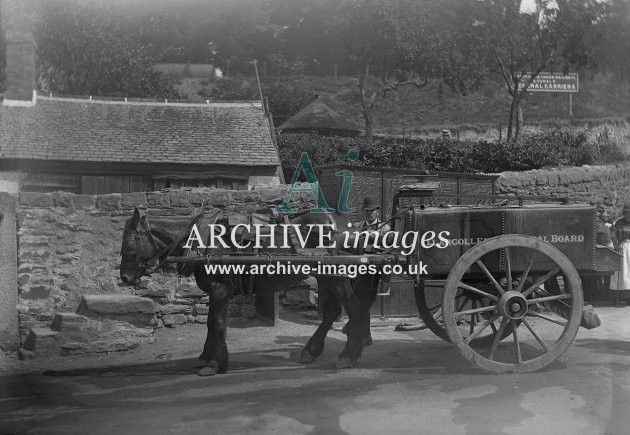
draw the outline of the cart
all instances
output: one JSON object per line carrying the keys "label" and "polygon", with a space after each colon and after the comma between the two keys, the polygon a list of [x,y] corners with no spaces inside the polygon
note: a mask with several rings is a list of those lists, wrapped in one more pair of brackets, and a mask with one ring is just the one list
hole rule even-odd
{"label": "cart", "polygon": [[[357,255],[333,255],[324,251],[312,251],[280,256],[266,253],[210,255],[203,258],[185,257],[168,257],[169,262],[202,262],[220,264],[262,264],[273,261],[289,262],[296,264],[414,265],[422,263],[425,267],[413,277],[417,304],[420,316],[428,328],[441,338],[452,343],[463,357],[479,368],[492,373],[537,371],[559,359],[572,343],[583,320],[583,299],[581,277],[592,275],[611,274],[620,268],[621,256],[613,250],[595,245],[596,213],[593,206],[560,203],[526,201],[522,198],[479,197],[479,205],[439,205],[433,196],[437,186],[433,183],[419,183],[402,187],[395,196],[391,219],[394,232],[416,232],[425,243],[419,243],[413,252],[405,256],[390,252],[368,253]],[[442,294],[439,301],[431,301],[425,290],[427,282],[441,282]]]}
{"label": "cart", "polygon": [[[428,182],[402,187],[395,198],[393,214],[397,230],[417,229],[422,232],[448,232],[448,245],[442,249],[420,247],[411,255],[410,262],[424,262],[430,274],[415,277],[416,301],[420,315],[427,327],[439,337],[454,344],[460,353],[475,366],[491,372],[528,372],[541,369],[557,359],[568,349],[580,327],[589,321],[583,314],[582,278],[609,275],[620,269],[622,256],[610,248],[596,245],[596,209],[590,205],[571,204],[557,198],[479,197],[477,206],[439,205],[432,196],[437,187]],[[442,288],[442,297],[438,300],[426,292],[427,283],[434,287]],[[397,209],[404,209],[405,201],[414,203],[403,213],[397,213]]]}

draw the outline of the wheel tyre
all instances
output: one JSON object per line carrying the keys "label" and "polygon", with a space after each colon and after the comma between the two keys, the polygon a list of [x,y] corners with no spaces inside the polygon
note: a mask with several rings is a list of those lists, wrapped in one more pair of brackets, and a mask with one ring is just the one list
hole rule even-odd
{"label": "wheel tyre", "polygon": [[[516,372],[531,372],[541,369],[554,361],[568,349],[573,341],[579,329],[583,306],[583,298],[580,278],[577,271],[567,256],[554,246],[535,237],[520,235],[502,235],[484,241],[476,245],[464,254],[457,262],[451,271],[446,281],[443,299],[443,311],[445,328],[451,341],[462,355],[474,365],[484,370],[495,373]],[[455,298],[466,273],[475,262],[490,252],[507,248],[517,248],[517,247],[533,249],[545,255],[554,262],[559,271],[564,277],[564,283],[571,300],[571,306],[562,332],[558,340],[540,355],[531,359],[512,364],[501,362],[486,358],[466,343],[457,325],[457,317],[454,312]],[[519,342],[515,334],[515,343]],[[522,329],[519,324],[516,329]],[[501,321],[506,318],[500,317]]]}

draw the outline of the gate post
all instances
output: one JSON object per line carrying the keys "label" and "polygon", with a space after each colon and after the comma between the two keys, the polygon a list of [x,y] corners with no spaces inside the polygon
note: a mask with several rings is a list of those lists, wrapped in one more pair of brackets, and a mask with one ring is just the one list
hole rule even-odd
{"label": "gate post", "polygon": [[16,217],[17,199],[8,193],[0,191],[0,350],[7,351],[13,351],[19,348],[19,337],[18,314],[17,308],[18,304],[17,258],[17,232]]}

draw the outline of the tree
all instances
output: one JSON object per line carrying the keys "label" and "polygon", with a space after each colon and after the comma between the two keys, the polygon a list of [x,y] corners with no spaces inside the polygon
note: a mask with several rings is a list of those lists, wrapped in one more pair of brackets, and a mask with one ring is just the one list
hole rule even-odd
{"label": "tree", "polygon": [[480,83],[475,69],[470,67],[476,59],[461,55],[456,44],[451,43],[456,37],[455,28],[437,20],[448,2],[433,0],[418,1],[414,0],[342,0],[332,23],[332,31],[345,41],[348,52],[357,61],[359,70],[358,87],[361,111],[365,122],[365,134],[368,142],[372,141],[374,124],[373,109],[378,96],[398,89],[402,86],[424,87],[433,79],[441,79],[456,91],[473,88]]}
{"label": "tree", "polygon": [[35,31],[38,50],[39,70],[39,85],[42,90],[67,94],[161,98],[178,98],[179,94],[168,80],[154,68],[156,56],[149,47],[142,45],[132,29],[133,25],[115,14],[111,8],[90,3],[80,3],[68,0],[41,3],[41,19]]}
{"label": "tree", "polygon": [[605,29],[605,34],[603,40],[603,44],[596,48],[596,53],[598,66],[604,70],[615,74],[619,82],[630,82],[630,0],[611,0],[607,5],[607,10],[600,25]]}
{"label": "tree", "polygon": [[0,93],[4,93],[6,89],[6,47],[4,39],[4,30],[2,25],[3,23],[2,17],[0,17]]}
{"label": "tree", "polygon": [[522,121],[521,104],[531,83],[542,71],[557,69],[567,72],[570,67],[580,69],[592,62],[594,54],[592,48],[598,46],[598,41],[602,34],[602,29],[598,22],[603,13],[605,5],[595,0],[537,0],[535,13],[521,13],[521,0],[481,0],[473,2],[466,2],[462,0],[461,4],[469,18],[468,23],[471,39],[476,42],[475,51],[485,58],[488,69],[502,78],[511,99],[508,123],[507,140],[518,138]]}

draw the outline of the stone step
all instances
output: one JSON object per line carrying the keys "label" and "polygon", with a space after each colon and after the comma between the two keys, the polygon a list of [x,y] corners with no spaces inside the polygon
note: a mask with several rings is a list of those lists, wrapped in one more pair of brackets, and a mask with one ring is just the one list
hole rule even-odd
{"label": "stone step", "polygon": [[21,359],[44,357],[56,355],[107,352],[128,350],[143,344],[153,343],[156,339],[152,329],[141,327],[137,327],[123,321],[107,319],[96,319],[73,313],[56,313],[50,328],[42,327],[32,328],[19,352]]}
{"label": "stone step", "polygon": [[59,332],[55,331],[48,327],[35,327],[30,330],[24,342],[22,347],[19,352],[20,359],[58,355],[61,349],[61,337]]}
{"label": "stone step", "polygon": [[62,332],[62,341],[61,350],[63,354],[96,353],[103,352],[122,351],[135,348],[141,345],[156,342],[156,337],[153,329],[134,326],[126,322],[122,321],[107,319],[100,320],[88,319],[89,323],[87,328],[80,331],[68,329]]}
{"label": "stone step", "polygon": [[132,295],[122,294],[106,294],[102,295],[84,295],[75,313],[86,317],[98,319],[109,319],[127,322],[137,327],[152,328],[157,325],[155,314],[155,307],[154,303],[151,299]]}

